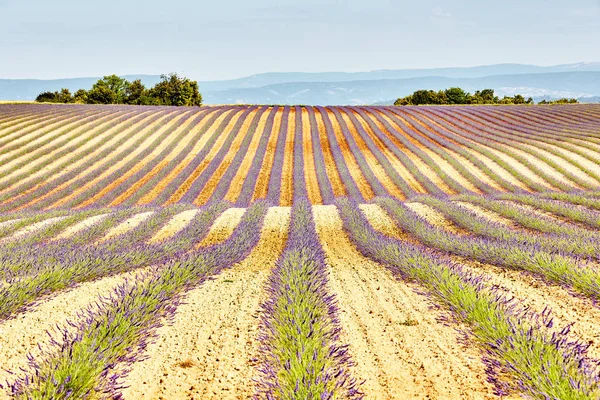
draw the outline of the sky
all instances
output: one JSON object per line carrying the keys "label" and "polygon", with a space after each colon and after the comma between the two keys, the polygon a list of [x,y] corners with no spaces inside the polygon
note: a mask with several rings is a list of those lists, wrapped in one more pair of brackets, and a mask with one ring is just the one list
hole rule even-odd
{"label": "sky", "polygon": [[119,0],[88,1],[76,0],[0,0],[0,78],[27,78],[48,79],[107,75],[179,73],[199,81],[229,79],[265,72],[367,71],[381,69],[427,68],[513,63],[548,65],[600,60],[600,0],[424,0],[412,1],[390,0],[236,0],[214,1],[199,0],[141,1]]}

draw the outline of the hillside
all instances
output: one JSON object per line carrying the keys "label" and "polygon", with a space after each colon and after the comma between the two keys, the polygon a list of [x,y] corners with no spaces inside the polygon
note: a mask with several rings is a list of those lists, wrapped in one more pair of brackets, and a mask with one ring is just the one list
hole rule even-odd
{"label": "hillside", "polygon": [[[389,101],[409,94],[418,89],[442,89],[452,86],[460,86],[472,91],[485,88],[494,88],[499,95],[512,95],[516,93],[534,97],[547,96],[551,98],[595,96],[600,95],[599,81],[600,63],[579,63],[544,67],[516,64],[503,64],[473,67],[401,70],[384,70],[348,73],[338,72],[310,73],[264,73],[236,79],[219,81],[199,81],[199,86],[207,104],[301,104],[324,105],[349,104],[363,105]],[[20,80],[0,79],[0,100],[33,100],[41,91],[55,91],[65,87],[73,92],[81,88],[90,88],[99,78],[75,78],[54,80]],[[124,76],[129,80],[140,79],[147,87],[157,83],[161,77],[155,75]]]}
{"label": "hillside", "polygon": [[[304,159],[307,192],[313,204],[330,204],[336,196],[349,195],[361,201],[388,194],[403,200],[420,194],[492,193],[506,191],[528,191],[598,189],[598,106],[512,107],[313,107],[230,106],[191,108],[59,105],[0,105],[4,119],[0,121],[1,145],[0,211],[27,209],[78,208],[92,204],[106,206],[145,204],[164,205],[180,202],[202,205],[210,201],[227,200],[239,206],[246,206],[257,199],[266,198],[275,204],[289,205],[292,197],[293,162]],[[574,132],[572,125],[579,120]]]}
{"label": "hillside", "polygon": [[600,341],[600,182],[600,105],[365,107],[238,106],[168,107],[0,104],[0,399],[146,398],[181,399],[433,399],[600,398]]}

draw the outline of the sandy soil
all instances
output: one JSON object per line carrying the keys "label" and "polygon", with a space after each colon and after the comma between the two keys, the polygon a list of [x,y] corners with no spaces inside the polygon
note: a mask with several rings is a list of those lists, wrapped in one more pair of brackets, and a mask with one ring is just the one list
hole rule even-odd
{"label": "sandy soil", "polygon": [[347,142],[344,137],[341,127],[335,114],[329,109],[327,109],[328,116],[332,124],[333,130],[345,163],[348,168],[349,172],[361,193],[366,200],[368,200],[374,197],[374,193],[369,183],[362,173],[355,158],[350,149]]}
{"label": "sandy soil", "polygon": [[398,281],[383,267],[361,256],[353,246],[342,229],[341,221],[334,206],[315,206],[314,210],[317,229],[330,265],[330,291],[336,294],[340,310],[339,316],[343,330],[341,340],[350,344],[349,352],[356,363],[356,376],[365,379],[363,390],[369,399],[480,399],[493,398],[490,387],[487,383],[483,365],[475,349],[461,347],[456,329],[437,322],[438,312],[430,309],[428,300],[424,296],[417,294],[413,285]]}
{"label": "sandy soil", "polygon": [[[270,142],[273,136],[277,134],[272,128],[267,133],[265,130],[266,123],[273,109],[269,108],[263,112],[259,121],[255,132],[252,137],[252,139],[242,161],[231,182],[229,189],[224,198],[224,200],[234,203],[237,201],[245,181],[249,178],[248,174],[254,159],[258,156],[257,151],[261,140],[264,134],[269,138],[267,142]],[[250,178],[256,180],[256,177]]]}
{"label": "sandy soil", "polygon": [[295,132],[294,125],[295,127],[295,109],[292,107],[289,112],[288,117],[288,130],[286,138],[284,154],[284,160],[282,170],[280,197],[280,206],[290,206],[293,198],[293,175]]}
{"label": "sandy soil", "polygon": [[[147,204],[153,201],[174,178],[183,170],[206,145],[208,141],[216,131],[223,121],[230,113],[235,112],[232,110],[224,112],[216,118],[212,125],[210,126],[194,146],[188,155],[183,160],[183,161],[170,172],[153,188],[143,197],[139,200],[137,204]],[[215,111],[205,117],[198,125],[205,125]]]}
{"label": "sandy soil", "polygon": [[48,226],[65,218],[64,216],[55,217],[46,219],[42,221],[34,223],[30,225],[24,227],[15,232],[11,235],[0,239],[0,244],[18,239],[28,235],[38,230]]}
{"label": "sandy soil", "polygon": [[322,204],[323,202],[317,177],[315,164],[310,122],[307,110],[303,107],[301,111],[302,119],[302,137],[303,149],[304,173],[306,185],[306,189],[309,199],[312,204]]}
{"label": "sandy soil", "polygon": [[290,212],[288,208],[277,207],[269,209],[258,245],[246,260],[230,269],[224,271],[214,279],[187,293],[184,304],[178,307],[173,323],[158,329],[158,340],[147,348],[149,359],[134,365],[126,381],[131,387],[123,391],[124,399],[248,399],[254,392],[253,378],[256,373],[255,367],[258,350],[257,338],[259,326],[258,309],[265,295],[263,290],[268,276],[285,245]]}
{"label": "sandy soil", "polygon": [[282,108],[278,106],[278,111],[275,116],[273,122],[273,126],[259,174],[257,179],[252,198],[252,202],[258,199],[266,198],[268,192],[269,180],[274,161],[282,122],[283,112]]}
{"label": "sandy soil", "polygon": [[377,159],[368,147],[364,139],[360,136],[356,127],[346,113],[341,113],[342,117],[346,123],[349,131],[358,147],[365,158],[369,167],[375,176],[393,197],[403,200],[407,197],[404,194],[393,182]]}
{"label": "sandy soil", "polygon": [[77,233],[100,222],[106,218],[110,214],[102,214],[89,217],[80,222],[70,226],[53,238],[51,240],[67,239]]}
{"label": "sandy soil", "polygon": [[425,204],[416,202],[410,202],[408,203],[404,203],[407,207],[426,220],[430,223],[434,225],[442,226],[449,231],[453,233],[458,234],[466,235],[470,233],[464,229],[458,226],[448,219],[441,213],[435,209]]}
{"label": "sandy soil", "polygon": [[99,242],[102,242],[118,236],[123,234],[129,231],[134,229],[151,216],[154,214],[150,211],[136,214],[124,221],[118,225],[110,229],[106,234]]}
{"label": "sandy soil", "polygon": [[474,204],[466,202],[455,202],[454,203],[475,213],[482,217],[486,218],[491,221],[505,225],[516,229],[517,225],[513,221],[509,219],[504,217],[497,213]]}
{"label": "sandy soil", "polygon": [[202,173],[207,167],[222,147],[224,143],[239,119],[244,110],[239,110],[231,119],[216,140],[206,156],[186,179],[183,183],[165,203],[167,205],[175,203],[181,199],[194,182]]}
{"label": "sandy soil", "polygon": [[[37,345],[44,347],[48,344],[48,332],[55,332],[56,324],[63,326],[67,320],[74,320],[78,312],[95,303],[99,296],[107,294],[127,279],[134,279],[136,272],[132,272],[82,284],[54,296],[48,297],[28,312],[18,314],[15,318],[8,321],[0,322],[0,360],[2,360],[2,368],[0,368],[0,382],[13,381],[15,377],[5,370],[17,372],[20,377],[20,368],[27,368],[27,354],[40,355]],[[0,390],[0,400],[9,398],[4,391]]]}
{"label": "sandy soil", "polygon": [[231,235],[240,222],[247,209],[245,208],[229,208],[222,213],[214,222],[207,235],[198,245],[198,247],[204,247],[216,244],[221,243],[231,236]]}
{"label": "sandy soil", "polygon": [[199,211],[198,209],[192,209],[181,212],[175,215],[158,231],[154,235],[149,241],[151,243],[157,243],[165,240],[170,238],[180,231],[184,229],[192,220],[196,216]]}

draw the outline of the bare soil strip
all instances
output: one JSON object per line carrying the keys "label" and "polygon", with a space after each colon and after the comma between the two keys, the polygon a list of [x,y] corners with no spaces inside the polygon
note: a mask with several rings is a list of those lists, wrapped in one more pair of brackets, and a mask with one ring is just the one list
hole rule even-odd
{"label": "bare soil strip", "polygon": [[293,175],[294,153],[294,146],[295,138],[294,140],[295,114],[295,108],[292,107],[289,111],[288,118],[288,129],[285,146],[284,155],[284,161],[282,171],[280,197],[280,206],[290,206],[293,198]]}
{"label": "bare soil strip", "polygon": [[256,373],[255,367],[259,344],[257,340],[259,326],[258,309],[265,296],[264,289],[269,274],[285,245],[290,215],[290,208],[274,207],[267,212],[259,243],[247,259],[187,294],[182,305],[178,307],[172,324],[161,327],[158,331],[158,340],[146,348],[149,358],[135,365],[126,380],[130,387],[123,391],[124,399],[248,399],[255,393],[252,379]]}
{"label": "bare soil strip", "polygon": [[229,208],[223,212],[214,222],[205,238],[199,243],[198,247],[204,247],[221,243],[228,238],[239,224],[246,211],[246,208]]}
{"label": "bare soil strip", "polygon": [[326,127],[321,113],[315,110],[315,116],[319,133],[320,144],[323,151],[323,154],[326,172],[331,183],[333,193],[334,197],[347,195],[347,192],[344,184],[337,169],[334,157],[327,136]]}
{"label": "bare soil strip", "polygon": [[4,243],[8,241],[13,241],[28,235],[38,230],[48,226],[67,217],[64,216],[59,216],[57,217],[50,218],[42,221],[31,224],[20,229],[18,231],[7,237],[0,239],[0,244]]}
{"label": "bare soil strip", "polygon": [[110,229],[106,234],[99,242],[102,242],[121,235],[128,232],[132,230],[138,226],[143,222],[152,216],[154,212],[149,211],[147,212],[139,213],[129,218],[118,225]]}
{"label": "bare soil strip", "polygon": [[443,225],[445,229],[455,234],[468,234],[471,233],[459,227],[444,217],[444,215],[433,208],[425,204],[417,202],[407,202],[409,203],[404,203],[407,207],[433,225]]}
{"label": "bare soil strip", "polygon": [[154,235],[149,241],[151,243],[157,243],[169,239],[177,233],[185,228],[197,214],[199,211],[199,209],[192,209],[181,212],[175,215],[157,232]]}
{"label": "bare soil strip", "polygon": [[102,214],[89,217],[78,223],[68,227],[63,231],[50,240],[55,240],[66,239],[71,237],[75,234],[87,228],[92,226],[106,218],[110,214]]}
{"label": "bare soil strip", "polygon": [[483,364],[473,348],[467,348],[459,344],[459,335],[454,328],[438,323],[439,312],[432,310],[426,297],[416,293],[414,285],[397,281],[386,269],[360,255],[351,243],[343,230],[341,220],[334,206],[314,206],[314,211],[316,226],[330,265],[330,280],[331,292],[336,294],[340,310],[339,316],[342,328],[342,341],[350,344],[349,350],[356,365],[356,376],[366,380],[362,388],[369,399],[492,399],[492,389],[487,383]]}

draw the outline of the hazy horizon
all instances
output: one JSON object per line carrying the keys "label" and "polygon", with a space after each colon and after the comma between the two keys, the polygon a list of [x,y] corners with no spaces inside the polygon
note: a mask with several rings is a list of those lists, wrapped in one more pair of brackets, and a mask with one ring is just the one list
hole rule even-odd
{"label": "hazy horizon", "polygon": [[356,0],[310,0],[291,4],[273,0],[200,4],[192,1],[173,1],[166,7],[156,0],[148,0],[141,6],[114,0],[85,3],[68,0],[45,2],[38,0],[23,2],[0,0],[0,54],[4,55],[0,68],[0,79],[52,79],[101,76],[113,73],[120,75],[154,75],[174,71],[201,81],[232,79],[268,72],[354,72],[391,69],[423,69],[513,63],[545,66],[590,61],[600,41],[600,0],[580,0],[575,7],[559,0],[535,0],[525,3],[514,0],[486,4],[472,0],[451,4],[437,0],[425,0],[418,3],[387,0],[375,0],[367,3]]}

